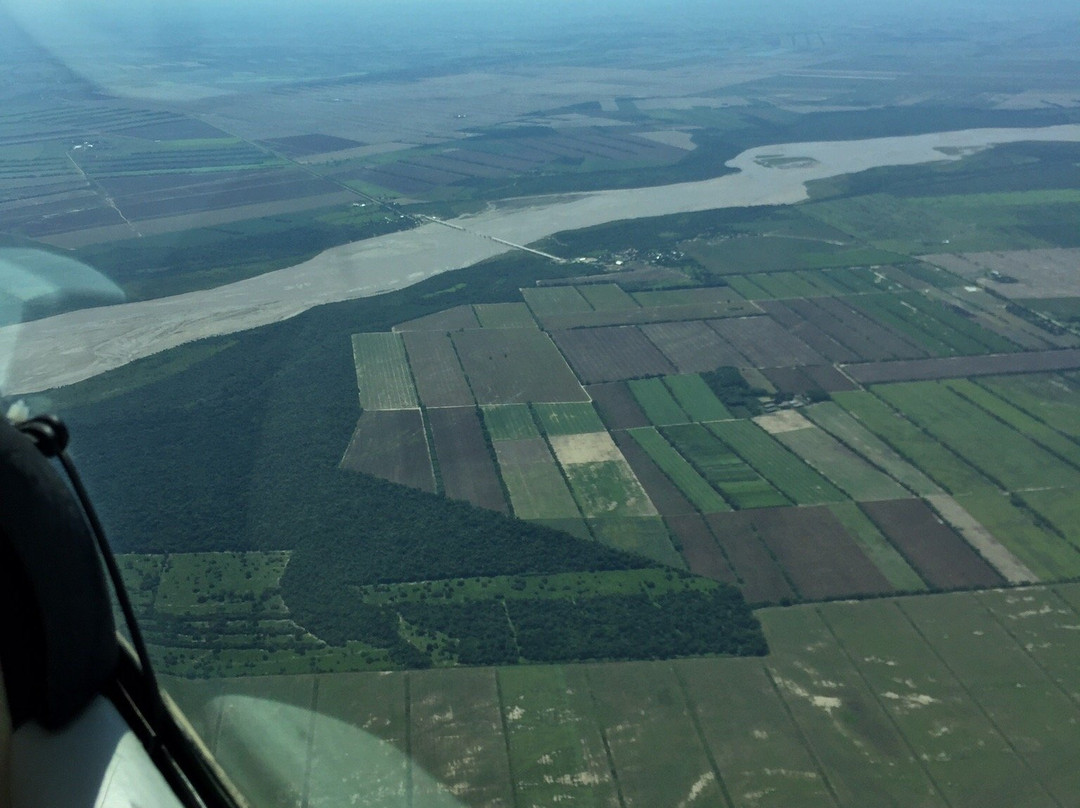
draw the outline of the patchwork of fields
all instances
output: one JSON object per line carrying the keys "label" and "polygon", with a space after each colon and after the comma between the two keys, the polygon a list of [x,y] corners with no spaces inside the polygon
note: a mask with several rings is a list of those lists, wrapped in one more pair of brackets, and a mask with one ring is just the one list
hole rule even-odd
{"label": "patchwork of fields", "polygon": [[[389,800],[408,792],[450,805],[450,794],[468,806],[546,806],[558,803],[613,806],[677,805],[693,797],[705,804],[735,808],[780,805],[832,808],[873,804],[967,808],[1070,805],[1080,785],[1073,759],[1080,710],[1075,671],[1080,658],[1073,635],[1080,617],[1080,588],[1076,584],[763,610],[760,614],[772,651],[766,659],[703,658],[661,662],[480,668],[367,674],[337,674],[201,681],[170,680],[167,685],[219,759],[229,760],[246,722],[259,727],[267,716],[306,742],[307,757],[288,763],[306,774],[303,792],[310,804],[338,804],[375,781]],[[350,762],[346,778],[335,747],[365,743],[365,763]],[[255,694],[279,700],[275,705],[244,700]]]}
{"label": "patchwork of fields", "polygon": [[[963,281],[922,264],[898,264],[881,271],[855,267],[727,276],[728,286],[629,293],[616,283],[550,285],[522,290],[522,302],[461,307],[398,326],[396,332],[353,337],[363,414],[342,465],[542,523],[723,582],[735,582],[751,603],[762,604],[1069,579],[1080,574],[1080,541],[1074,503],[1080,490],[1080,395],[1074,371],[1077,349],[1051,348],[1049,339],[1030,351],[1005,335],[1011,326],[973,312],[948,295]],[[739,298],[740,279],[761,289],[757,303]],[[939,296],[914,291],[932,281]]]}

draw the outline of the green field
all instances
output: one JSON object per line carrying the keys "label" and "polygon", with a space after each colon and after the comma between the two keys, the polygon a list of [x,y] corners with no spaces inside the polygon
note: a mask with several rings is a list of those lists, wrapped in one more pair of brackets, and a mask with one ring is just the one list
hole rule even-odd
{"label": "green field", "polygon": [[595,310],[618,310],[639,308],[639,305],[635,299],[616,284],[591,284],[577,287],[577,291],[584,297]]}
{"label": "green field", "polygon": [[756,508],[786,505],[791,502],[719,439],[701,424],[687,424],[661,429],[662,433],[668,440],[732,506],[738,509]]}
{"label": "green field", "polygon": [[567,403],[535,403],[531,405],[534,413],[546,435],[566,435],[604,432],[605,428],[592,404],[588,402],[571,402]]}
{"label": "green field", "polygon": [[1004,488],[1011,491],[1037,487],[1080,487],[1080,471],[1064,462],[1012,428],[1000,422],[939,383],[916,382],[876,386],[873,393],[887,402]]}
{"label": "green field", "polygon": [[651,423],[657,426],[684,423],[692,420],[678,404],[660,378],[630,380],[627,385]]}
{"label": "green field", "polygon": [[591,462],[563,464],[563,471],[582,513],[586,518],[606,516],[617,517],[640,517],[656,515],[656,510],[625,460],[617,461]]}
{"label": "green field", "polygon": [[994,394],[989,389],[969,380],[952,380],[943,383],[952,391],[1039,444],[1074,467],[1080,468],[1080,444],[1074,442],[1064,435]]}
{"label": "green field", "polygon": [[941,489],[923,473],[905,460],[836,403],[831,401],[815,404],[801,410],[811,421],[835,437],[842,443],[885,472],[891,477],[915,493],[921,495],[940,493]]}
{"label": "green field", "polygon": [[708,428],[781,492],[797,504],[808,505],[842,501],[845,496],[827,480],[780,444],[766,432],[751,421],[727,421],[708,424]]}
{"label": "green field", "polygon": [[683,248],[709,272],[718,275],[727,275],[751,272],[772,272],[785,270],[812,269],[894,263],[908,259],[903,256],[854,242],[840,243],[824,239],[783,236],[775,237],[764,235],[713,241],[684,242]]}
{"label": "green field", "polygon": [[654,427],[630,429],[629,434],[637,441],[657,465],[695,506],[704,513],[714,513],[728,511],[732,508],[693,467],[671,445]]}
{"label": "green field", "polygon": [[672,567],[685,569],[685,562],[673,546],[667,529],[659,516],[640,517],[616,516],[592,518],[587,521],[596,538],[607,545],[648,557]]}
{"label": "green field", "polygon": [[1053,529],[1076,547],[1080,549],[1080,488],[1071,487],[1024,491],[1020,495],[1023,501],[1050,525]]}
{"label": "green field", "polygon": [[822,429],[812,426],[806,428],[785,431],[774,437],[798,455],[809,465],[816,469],[854,500],[869,501],[906,498],[909,494],[901,485],[843,445]]}
{"label": "green field", "polygon": [[[509,494],[514,515],[522,519],[549,519],[580,518],[581,514],[557,464],[547,448],[540,440],[535,438],[515,441],[496,441],[494,445],[503,482]],[[530,444],[527,458],[522,458],[518,450],[522,444]]]}
{"label": "green field", "polygon": [[492,441],[528,439],[540,437],[540,433],[527,404],[509,404],[505,405],[486,405],[481,408],[483,413],[484,423]]}
{"label": "green field", "polygon": [[[964,808],[1038,808],[1069,805],[1080,790],[1080,771],[1073,764],[1080,699],[1075,673],[1080,657],[1074,633],[1080,607],[1080,584],[767,609],[760,612],[772,651],[765,659],[698,658],[665,662],[598,663],[193,681],[171,680],[166,684],[222,761],[237,753],[230,733],[218,733],[222,695],[264,695],[285,705],[314,706],[322,716],[365,729],[390,747],[371,746],[368,759],[380,762],[379,792],[389,799],[399,792],[385,762],[399,759],[398,787],[411,779],[429,797],[446,787],[467,805],[679,805],[692,792],[702,805],[741,808],[887,805]],[[347,739],[321,724],[310,752],[292,765],[312,773],[307,789],[328,797],[327,744]],[[287,725],[287,709],[274,707],[280,726]],[[411,759],[394,757],[394,749],[411,749]]]}
{"label": "green field", "polygon": [[536,316],[541,317],[551,314],[586,312],[592,310],[592,305],[572,286],[551,286],[547,287],[523,288],[521,293],[528,306]]}
{"label": "green field", "polygon": [[474,304],[473,309],[482,327],[498,329],[531,328],[538,328],[537,324],[526,303],[504,303]]}
{"label": "green field", "polygon": [[352,335],[352,345],[361,407],[372,410],[406,409],[418,407],[419,403],[401,335],[390,332],[372,332]]}
{"label": "green field", "polygon": [[988,489],[958,496],[957,501],[996,538],[1043,580],[1080,577],[1080,550],[1042,522],[1027,507],[1018,507],[1012,498],[996,490]]}
{"label": "green field", "polygon": [[1080,438],[1080,375],[1074,373],[1054,374],[1041,374],[995,377],[982,379],[978,383],[1053,428],[1073,438]]}
{"label": "green field", "polygon": [[679,406],[692,420],[701,422],[717,420],[726,420],[733,417],[699,374],[667,376],[662,380]]}
{"label": "green field", "polygon": [[952,494],[958,494],[995,488],[993,483],[945,446],[868,391],[834,393],[831,398],[851,415],[888,444],[896,452]]}

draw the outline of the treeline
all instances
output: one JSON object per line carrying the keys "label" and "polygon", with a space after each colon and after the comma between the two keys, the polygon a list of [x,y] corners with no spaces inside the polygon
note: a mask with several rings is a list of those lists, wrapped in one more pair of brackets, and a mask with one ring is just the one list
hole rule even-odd
{"label": "treeline", "polygon": [[[577,598],[482,600],[448,604],[408,603],[390,607],[405,620],[426,632],[450,637],[440,648],[463,664],[512,664],[520,662],[552,663],[589,660],[663,659],[714,654],[737,655],[764,655],[768,649],[759,624],[737,589],[723,585],[707,591],[686,590],[651,596],[645,593]],[[433,641],[429,649],[434,650],[441,645]]]}
{"label": "treeline", "polygon": [[722,366],[713,371],[700,374],[710,388],[726,407],[737,417],[748,417],[762,413],[762,405],[758,398],[769,395],[765,389],[751,387],[736,367]]}

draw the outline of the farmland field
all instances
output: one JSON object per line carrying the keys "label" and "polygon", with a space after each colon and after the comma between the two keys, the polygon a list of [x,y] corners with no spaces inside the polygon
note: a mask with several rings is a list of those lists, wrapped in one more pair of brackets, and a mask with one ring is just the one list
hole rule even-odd
{"label": "farmland field", "polygon": [[861,507],[900,551],[931,587],[942,589],[978,586],[994,586],[1003,583],[1001,576],[956,533],[937,519],[934,513],[920,500],[907,499],[894,501],[861,503]]}
{"label": "farmland field", "polygon": [[672,424],[686,423],[692,419],[683,410],[659,377],[650,379],[634,380],[627,382],[627,386],[651,423],[658,426]]}
{"label": "farmland field", "polygon": [[444,494],[449,497],[468,501],[478,506],[503,512],[507,509],[498,475],[488,449],[475,407],[431,408],[427,412]]}
{"label": "farmland field", "polygon": [[481,408],[486,428],[492,441],[513,440],[535,438],[539,438],[540,434],[528,405],[524,404],[508,404],[506,405],[488,405]]}
{"label": "farmland field", "polygon": [[536,323],[525,303],[509,303],[477,304],[473,307],[480,324],[484,328],[510,329],[531,328],[536,328]]}
{"label": "farmland field", "polygon": [[605,423],[609,429],[630,429],[650,425],[649,420],[640,408],[632,394],[623,381],[590,385],[586,389]]}
{"label": "farmland field", "polygon": [[919,495],[938,493],[941,489],[924,474],[899,455],[885,443],[834,402],[823,402],[804,409],[803,413],[813,422],[879,468],[902,485]]}
{"label": "farmland field", "polygon": [[532,409],[543,429],[544,433],[550,436],[604,432],[604,426],[591,403],[583,402],[573,402],[569,403],[534,403]]}
{"label": "farmland field", "polygon": [[431,458],[421,411],[417,409],[369,410],[362,413],[341,463],[342,468],[363,472],[406,485],[429,491],[435,490]]}
{"label": "farmland field", "polygon": [[588,523],[596,539],[612,547],[638,554],[675,568],[684,569],[686,564],[671,542],[667,528],[659,517],[621,516],[602,516],[588,519]]}
{"label": "farmland field", "polygon": [[703,422],[717,420],[726,420],[733,417],[700,376],[696,375],[667,376],[663,380],[678,404],[690,417],[693,421]]}
{"label": "farmland field", "polygon": [[578,287],[579,292],[595,310],[622,310],[639,308],[638,302],[620,287],[615,284],[594,284]]}
{"label": "farmland field", "polygon": [[683,557],[690,572],[694,574],[733,584],[738,584],[734,572],[721,551],[704,519],[697,513],[666,517],[666,521],[670,530],[681,546]]}
{"label": "farmland field", "polygon": [[732,506],[738,509],[765,508],[789,504],[789,500],[773,487],[757,472],[701,424],[686,424],[661,428],[661,433]]}
{"label": "farmland field", "polygon": [[[860,360],[863,356],[838,339],[836,335],[829,334],[821,326],[810,321],[807,314],[797,312],[791,307],[778,301],[766,301],[761,304],[763,309],[777,322],[831,362],[851,362]],[[851,335],[843,335],[849,339]]]}
{"label": "farmland field", "polygon": [[891,478],[869,464],[826,432],[806,422],[807,426],[803,428],[786,430],[777,434],[777,439],[803,459],[806,463],[819,471],[853,499],[862,501],[904,498],[908,495],[907,491]]}
{"label": "farmland field", "polygon": [[409,331],[402,334],[417,391],[424,407],[472,406],[475,402],[449,336],[438,331]]}
{"label": "farmland field", "polygon": [[553,519],[580,518],[581,514],[546,443],[540,438],[495,441],[494,445],[502,479],[509,493],[514,515],[522,519]]}
{"label": "farmland field", "polygon": [[361,406],[366,410],[391,410],[415,407],[419,405],[409,366],[404,344],[400,335],[388,332],[355,334],[351,337]]}
{"label": "farmland field", "polygon": [[590,304],[574,286],[552,286],[548,287],[524,288],[521,293],[528,306],[536,316],[542,319],[547,315],[569,312],[583,312],[593,310]]}
{"label": "farmland field", "polygon": [[1080,438],[1080,378],[1074,373],[1056,375],[1043,375],[994,377],[980,381],[983,386],[1055,429],[1074,438]]}
{"label": "farmland field", "polygon": [[563,352],[583,383],[589,384],[656,375],[674,374],[675,368],[639,330],[631,326],[581,329],[554,332],[553,336],[556,343]]}
{"label": "farmland field", "polygon": [[993,488],[993,484],[968,463],[870,393],[859,391],[834,394],[833,399],[850,414],[889,445],[895,451],[951,493],[956,494]]}
{"label": "farmland field", "polygon": [[480,329],[452,333],[452,339],[476,399],[481,404],[504,404],[540,401],[587,401],[588,397],[558,350],[545,333],[535,329]]}
{"label": "farmland field", "polygon": [[825,364],[825,360],[815,351],[799,339],[791,334],[770,318],[765,316],[711,321],[710,326],[739,351],[750,359],[754,367]]}
{"label": "farmland field", "polygon": [[627,431],[615,431],[612,435],[617,445],[660,514],[666,517],[689,514],[696,514],[697,510],[672,481],[651,458],[638,442],[631,437]]}
{"label": "farmland field", "polygon": [[1023,491],[1020,495],[1024,502],[1045,520],[1056,532],[1078,548],[1080,548],[1080,489],[1073,487],[1049,488],[1048,489]]}
{"label": "farmland field", "polygon": [[1080,470],[1067,464],[1012,428],[1000,422],[943,386],[930,382],[912,382],[875,387],[873,392],[897,409],[1007,490],[1016,490],[1033,487],[1080,487]]}
{"label": "farmland field", "polygon": [[655,428],[639,428],[629,430],[629,434],[639,443],[653,461],[671,480],[686,497],[703,513],[711,513],[727,511],[732,508],[712,487],[664,438]]}
{"label": "farmland field", "polygon": [[1012,354],[964,357],[944,357],[929,359],[889,362],[852,364],[845,366],[844,371],[861,384],[873,384],[904,381],[931,380],[972,376],[983,376],[1010,373],[1040,373],[1059,370],[1074,370],[1080,367],[1080,350],[1066,349],[1065,350],[1033,351]]}
{"label": "farmland field", "polygon": [[707,424],[708,428],[780,491],[798,505],[810,505],[844,500],[843,494],[824,478],[755,424],[747,421],[726,421]]}
{"label": "farmland field", "polygon": [[661,351],[682,374],[713,370],[719,366],[740,366],[747,360],[704,321],[686,320],[641,326],[641,330]]}

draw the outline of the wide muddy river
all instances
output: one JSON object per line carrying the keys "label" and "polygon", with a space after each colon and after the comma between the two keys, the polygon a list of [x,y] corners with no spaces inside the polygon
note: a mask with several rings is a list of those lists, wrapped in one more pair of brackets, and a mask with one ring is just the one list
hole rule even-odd
{"label": "wide muddy river", "polygon": [[509,200],[480,213],[452,220],[453,227],[435,223],[331,249],[304,263],[225,286],[159,299],[86,309],[0,329],[0,391],[6,395],[43,390],[80,381],[145,356],[198,339],[235,332],[283,320],[320,304],[373,295],[407,286],[438,273],[464,267],[512,248],[492,238],[524,245],[554,233],[618,220],[727,207],[795,203],[805,199],[807,181],[884,166],[910,165],[957,158],[966,151],[1017,141],[1080,141],[1080,124],[1031,129],[980,129],[867,140],[766,145],[745,151],[727,164],[739,171],[710,180],[655,187]]}

